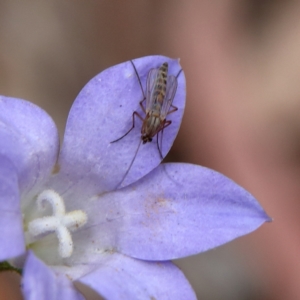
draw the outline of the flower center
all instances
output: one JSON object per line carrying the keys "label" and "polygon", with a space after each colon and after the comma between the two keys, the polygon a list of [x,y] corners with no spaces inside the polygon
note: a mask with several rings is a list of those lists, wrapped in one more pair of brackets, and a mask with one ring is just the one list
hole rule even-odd
{"label": "flower center", "polygon": [[59,246],[58,250],[59,254],[62,258],[66,258],[71,256],[73,252],[73,244],[72,237],[70,231],[74,231],[86,224],[87,220],[87,216],[85,212],[81,210],[76,210],[66,213],[65,208],[64,200],[59,194],[52,190],[45,190],[38,196],[37,201],[38,210],[42,212],[45,208],[45,203],[47,202],[52,206],[53,215],[49,216],[45,216],[40,218],[35,219],[28,224],[28,230],[31,236],[35,237],[41,235],[43,235],[55,232],[59,242]]}

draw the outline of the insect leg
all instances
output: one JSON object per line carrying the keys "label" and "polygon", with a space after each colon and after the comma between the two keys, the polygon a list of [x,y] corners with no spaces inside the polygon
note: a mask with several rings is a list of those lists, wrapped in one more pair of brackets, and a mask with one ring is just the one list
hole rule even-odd
{"label": "insect leg", "polygon": [[[161,159],[163,159],[162,150],[163,133],[164,129],[169,126],[172,122],[171,120],[165,120],[164,123],[160,129],[158,130],[157,135],[157,146]],[[160,145],[162,146],[159,146],[158,136],[159,132],[161,132],[160,139]]]}
{"label": "insect leg", "polygon": [[116,142],[120,140],[129,134],[131,131],[135,126],[135,116],[139,117],[143,122],[143,118],[142,117],[138,112],[134,111],[132,115],[132,126],[124,135],[119,138],[115,140],[110,142],[111,143],[112,143]]}
{"label": "insect leg", "polygon": [[[157,134],[157,146],[160,156],[161,160],[163,160],[163,157],[161,149],[160,149],[158,137],[159,131]],[[160,141],[161,147],[162,149],[162,139],[163,131],[162,129]]]}
{"label": "insect leg", "polygon": [[182,71],[182,69],[181,69],[176,76],[176,80],[177,79]]}
{"label": "insect leg", "polygon": [[167,115],[168,115],[178,110],[178,107],[175,106],[171,104],[170,108],[172,108],[172,109],[168,111]]}
{"label": "insect leg", "polygon": [[141,144],[142,142],[142,140],[140,140],[137,148],[135,152],[134,157],[133,157],[127,170],[123,176],[121,181],[120,182],[116,187],[116,189],[120,187],[123,182],[128,174],[134,162],[138,152]]}
{"label": "insect leg", "polygon": [[[172,121],[170,120],[165,120],[165,121],[163,125],[158,131],[156,135],[156,139],[157,147],[159,154],[160,158],[163,159],[162,150],[162,143],[163,139],[164,129],[170,125],[171,125]],[[160,138],[160,148],[159,146],[158,135],[161,131]]]}
{"label": "insect leg", "polygon": [[169,126],[172,122],[171,120],[166,120],[162,128],[160,129],[162,130]]}
{"label": "insect leg", "polygon": [[145,98],[146,98],[144,92],[141,82],[141,81],[136,68],[132,60],[130,60],[131,63],[134,69],[136,75],[138,79],[140,87],[142,91],[143,95],[143,102]]}
{"label": "insect leg", "polygon": [[145,98],[139,102],[140,106],[145,114],[146,114],[146,110],[143,104],[143,102],[147,99]]}
{"label": "insect leg", "polygon": [[141,81],[139,75],[135,66],[132,60],[130,60],[131,63],[133,67],[137,78],[143,95],[143,98],[139,103],[144,113],[146,114],[146,111],[144,106],[143,103],[146,99],[146,97],[144,93],[144,89],[143,89]]}

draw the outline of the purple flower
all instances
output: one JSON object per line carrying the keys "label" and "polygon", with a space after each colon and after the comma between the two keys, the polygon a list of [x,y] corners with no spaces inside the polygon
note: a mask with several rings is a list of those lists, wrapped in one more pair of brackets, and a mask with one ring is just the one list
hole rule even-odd
{"label": "purple flower", "polygon": [[[1,96],[0,101],[0,235],[0,261],[8,260],[14,265],[23,269],[23,291],[25,299],[84,299],[72,284],[75,280],[89,286],[108,299],[195,299],[195,294],[181,271],[170,260],[202,252],[223,244],[256,229],[269,218],[255,199],[245,190],[221,174],[201,166],[179,163],[160,164],[161,158],[157,143],[164,157],[169,150],[179,129],[185,104],[185,79],[183,71],[178,76],[178,86],[173,104],[179,109],[166,117],[173,123],[163,130],[163,138],[141,145],[141,121],[136,117],[134,129],[118,142],[110,143],[126,133],[132,125],[132,113],[137,110],[144,118],[139,102],[144,98],[132,62],[126,62],[105,70],[90,81],[79,94],[70,111],[63,143],[60,152],[57,130],[52,120],[43,110],[27,101]],[[144,88],[148,72],[165,62],[169,63],[169,74],[177,75],[181,68],[178,61],[160,56],[151,56],[133,60]]]}

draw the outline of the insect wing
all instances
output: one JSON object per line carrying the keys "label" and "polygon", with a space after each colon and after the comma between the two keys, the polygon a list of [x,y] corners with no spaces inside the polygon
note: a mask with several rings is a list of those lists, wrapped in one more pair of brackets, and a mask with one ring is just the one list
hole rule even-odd
{"label": "insect wing", "polygon": [[167,80],[166,95],[162,105],[161,112],[161,118],[163,121],[166,117],[171,106],[176,93],[177,87],[177,79],[175,76],[171,75],[169,75]]}
{"label": "insect wing", "polygon": [[153,102],[155,99],[154,95],[157,78],[157,77],[159,73],[159,69],[155,68],[154,68],[149,71],[147,79],[146,94],[146,113],[150,111],[152,109],[153,103]]}

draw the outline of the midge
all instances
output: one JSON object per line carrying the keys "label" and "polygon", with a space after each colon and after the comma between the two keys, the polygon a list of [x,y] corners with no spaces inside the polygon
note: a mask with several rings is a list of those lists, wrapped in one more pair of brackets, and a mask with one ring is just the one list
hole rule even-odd
{"label": "midge", "polygon": [[[158,133],[162,131],[173,122],[170,120],[166,120],[166,116],[179,109],[172,104],[177,88],[177,79],[182,70],[180,70],[176,76],[172,75],[168,75],[168,63],[166,62],[162,64],[159,68],[154,68],[149,71],[147,79],[146,92],[145,94],[136,68],[133,62],[130,61],[134,69],[139,82],[143,95],[143,99],[139,102],[140,106],[145,114],[144,118],[136,111],[133,112],[132,117],[132,126],[123,136],[111,142],[112,143],[119,141],[131,132],[135,126],[135,115],[142,121],[141,136],[141,140],[144,144],[152,141],[153,137],[157,134],[157,145],[161,158],[163,158],[161,150],[158,141]],[[143,102],[146,101],[146,108],[144,107]],[[161,140],[162,142],[162,135]]]}

